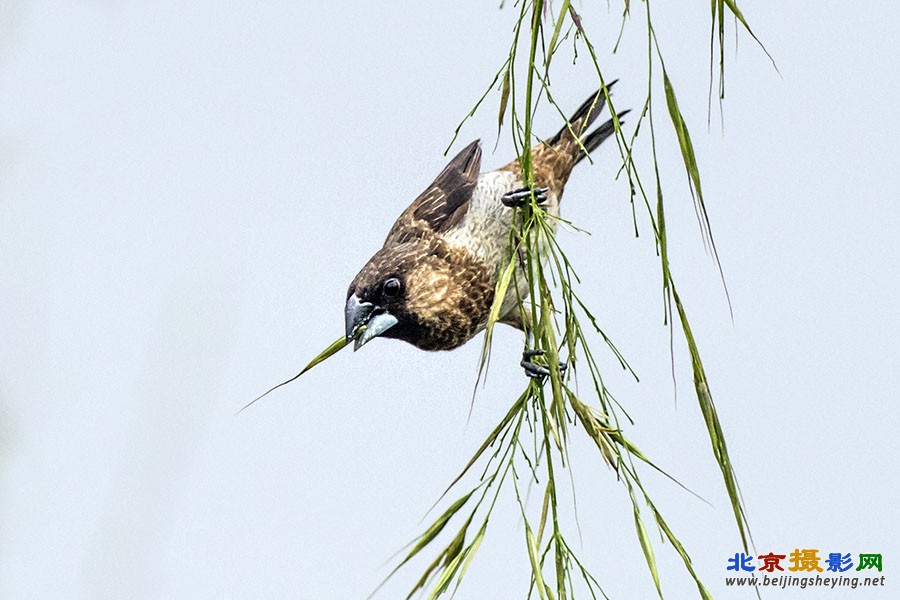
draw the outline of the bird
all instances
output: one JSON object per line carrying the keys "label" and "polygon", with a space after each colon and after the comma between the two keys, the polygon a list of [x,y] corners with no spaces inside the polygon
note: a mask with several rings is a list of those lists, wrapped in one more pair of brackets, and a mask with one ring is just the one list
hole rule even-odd
{"label": "bird", "polygon": [[[486,328],[498,281],[511,256],[510,231],[515,210],[534,198],[539,207],[552,217],[558,217],[561,197],[573,168],[616,132],[613,117],[587,134],[606,104],[613,81],[590,96],[555,135],[532,147],[533,187],[526,186],[518,158],[493,171],[480,173],[482,154],[480,139],[471,142],[452,159],[429,186],[398,217],[380,248],[366,263],[348,285],[345,308],[345,342],[358,350],[377,337],[401,340],[425,351],[451,350],[461,346]],[[498,320],[530,334],[530,318],[524,318],[518,299],[528,297],[527,280],[519,263],[518,285],[510,285],[502,302]],[[543,377],[549,373],[546,367],[533,363],[529,358],[542,352],[526,349],[521,363],[529,377]],[[556,218],[547,220],[555,228]],[[616,115],[621,120],[628,110]]]}

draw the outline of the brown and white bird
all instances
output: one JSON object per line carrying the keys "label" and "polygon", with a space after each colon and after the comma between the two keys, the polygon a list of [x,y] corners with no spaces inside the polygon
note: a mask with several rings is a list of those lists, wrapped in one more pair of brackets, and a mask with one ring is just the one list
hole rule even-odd
{"label": "brown and white bird", "polygon": [[[345,308],[347,342],[354,341],[357,350],[376,337],[400,339],[424,350],[450,350],[462,345],[486,327],[498,280],[511,255],[509,237],[514,208],[531,198],[532,190],[525,188],[518,159],[494,171],[480,173],[482,150],[477,139],[457,154],[431,184],[397,219],[383,244],[350,283]],[[607,95],[601,89],[582,105],[557,134],[532,149],[535,199],[550,216],[558,216],[561,196],[572,169],[615,131],[612,118],[591,132],[585,133],[605,107]],[[500,320],[526,331],[518,309],[517,289],[510,285],[501,307]],[[527,284],[518,296],[527,294]]]}

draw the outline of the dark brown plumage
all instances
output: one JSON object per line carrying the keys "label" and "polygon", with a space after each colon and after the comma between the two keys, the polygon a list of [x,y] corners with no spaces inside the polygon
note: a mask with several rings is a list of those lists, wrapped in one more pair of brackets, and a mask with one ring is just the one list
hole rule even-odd
{"label": "dark brown plumage", "polygon": [[[349,286],[345,311],[347,341],[354,340],[357,349],[375,337],[399,338],[425,350],[449,350],[464,344],[486,326],[499,274],[509,258],[508,237],[512,219],[511,201],[524,194],[519,161],[515,160],[495,171],[479,174],[482,152],[477,139],[460,151],[430,185],[397,219],[381,248],[358,273]],[[607,102],[602,89],[585,102],[558,133],[532,150],[535,187],[541,189],[542,207],[553,216],[558,215],[560,198],[573,167],[615,131],[612,119],[584,136]],[[499,315],[502,321],[521,327],[515,289],[509,289]],[[519,289],[519,295],[527,294],[527,289]]]}

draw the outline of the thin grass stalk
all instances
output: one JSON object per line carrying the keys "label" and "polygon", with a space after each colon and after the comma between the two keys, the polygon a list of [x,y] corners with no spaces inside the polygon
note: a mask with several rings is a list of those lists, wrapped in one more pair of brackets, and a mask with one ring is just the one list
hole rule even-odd
{"label": "thin grass stalk", "polygon": [[[598,581],[570,548],[559,511],[557,469],[567,469],[568,426],[577,425],[593,440],[601,456],[625,488],[632,505],[637,536],[659,597],[664,595],[653,547],[640,511],[641,503],[648,507],[663,539],[670,542],[697,586],[700,598],[710,598],[683,546],[652,501],[638,474],[638,464],[645,464],[677,482],[626,437],[621,423],[634,423],[603,382],[602,372],[579,321],[585,317],[623,368],[631,371],[627,362],[573,289],[580,280],[562,248],[557,244],[548,218],[533,200],[515,213],[510,238],[510,259],[501,273],[490,314],[478,374],[479,381],[488,362],[493,328],[510,284],[519,289],[518,277],[524,276],[530,293],[518,301],[521,314],[530,321],[536,347],[542,348],[550,374],[550,402],[541,383],[532,380],[444,493],[458,486],[480,461],[485,461],[475,484],[432,523],[397,568],[436,543],[451,521],[462,519],[461,527],[426,569],[410,596],[433,581],[428,597],[438,597],[459,586],[486,534],[495,505],[506,483],[511,480],[522,516],[526,552],[532,573],[529,595],[553,599],[574,598],[576,578],[593,598],[606,597]],[[615,135],[628,181],[636,234],[635,194],[643,198],[661,267],[665,322],[673,332],[676,311],[689,350],[697,395],[742,539],[747,531],[747,521],[724,438],[684,307],[676,292],[669,261],[663,192],[659,177],[652,94],[654,61],[660,65],[667,108],[678,139],[701,230],[718,265],[690,138],[656,40],[647,0],[648,68],[648,93],[631,138],[626,139],[615,116]],[[565,0],[555,19],[542,0],[521,1],[509,55],[488,90],[500,80],[499,125],[508,113],[524,184],[534,186],[532,156],[533,118],[541,97],[563,115],[549,91],[549,67],[567,19],[587,48],[602,87],[605,83],[597,56],[571,3]],[[650,203],[633,151],[644,118],[649,122],[656,196]],[[582,401],[568,385],[574,377],[576,358],[586,366],[599,408]],[[525,23],[529,23],[524,109],[516,94],[517,48]],[[520,495],[518,483],[526,472],[529,485],[543,485],[538,519],[533,527],[527,499]],[[724,5],[752,34],[733,0],[712,0],[714,29],[721,23]],[[538,49],[544,17],[553,22],[553,33],[538,62]],[[566,374],[559,369],[559,350],[565,348]],[[533,445],[522,444],[523,427],[532,435]],[[485,100],[484,93],[453,135]],[[481,523],[473,537],[468,536],[472,522]],[[608,93],[605,99],[612,115],[617,115]],[[522,276],[516,267],[519,255],[524,257]],[[562,297],[559,310],[554,301],[553,289]],[[463,510],[479,489],[480,493],[469,510]],[[541,484],[539,474],[543,470],[547,479]],[[624,15],[631,9],[626,0]]]}

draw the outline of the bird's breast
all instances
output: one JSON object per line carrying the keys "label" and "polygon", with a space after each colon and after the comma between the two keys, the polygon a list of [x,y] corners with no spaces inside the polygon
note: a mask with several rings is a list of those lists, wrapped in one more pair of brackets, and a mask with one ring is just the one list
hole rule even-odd
{"label": "bird's breast", "polygon": [[515,173],[500,171],[494,171],[479,175],[466,215],[457,227],[446,235],[447,243],[465,250],[482,261],[491,268],[495,276],[508,256],[508,243],[513,211],[501,203],[500,199],[504,194],[521,186],[521,182]]}
{"label": "bird's breast", "polygon": [[[506,170],[500,170],[481,174],[478,179],[466,215],[457,227],[446,235],[447,243],[464,251],[487,266],[494,286],[511,257],[510,232],[514,211],[500,202],[504,194],[523,187],[523,183],[517,172]],[[529,297],[528,281],[520,263],[516,279],[518,285],[509,287],[501,309],[501,317],[517,312],[518,299]],[[550,189],[546,202],[541,207],[554,217],[559,215],[559,197],[556,190]],[[548,254],[545,247],[540,253],[545,262]],[[555,220],[550,220],[550,227],[555,230]]]}

